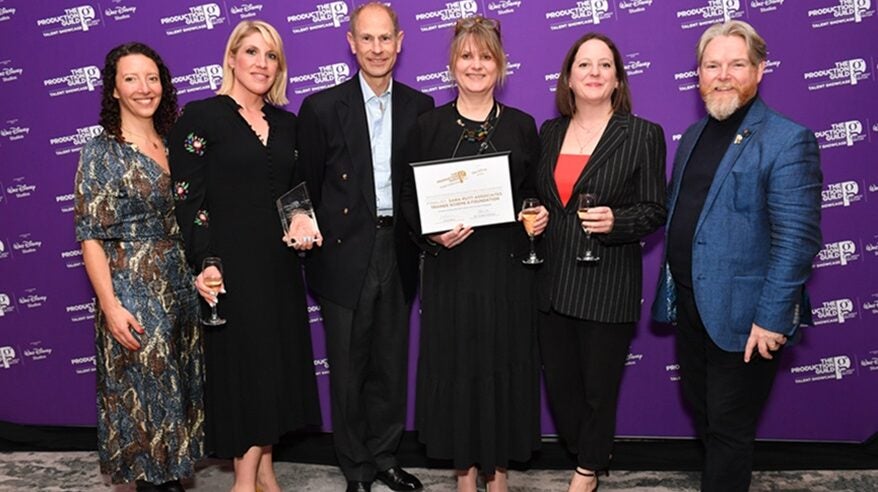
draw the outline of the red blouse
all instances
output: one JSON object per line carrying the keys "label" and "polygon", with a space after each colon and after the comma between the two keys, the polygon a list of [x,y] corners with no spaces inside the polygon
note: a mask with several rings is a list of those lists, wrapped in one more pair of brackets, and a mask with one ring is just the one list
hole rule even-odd
{"label": "red blouse", "polygon": [[588,162],[590,155],[572,154],[559,154],[555,169],[554,176],[556,185],[562,204],[566,206],[572,194],[574,186]]}

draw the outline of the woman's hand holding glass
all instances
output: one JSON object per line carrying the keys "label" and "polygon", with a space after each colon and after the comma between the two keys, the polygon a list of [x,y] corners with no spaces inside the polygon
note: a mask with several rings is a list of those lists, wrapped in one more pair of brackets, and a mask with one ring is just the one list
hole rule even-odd
{"label": "woman's hand holding glass", "polygon": [[[521,262],[528,265],[539,265],[544,261],[536,255],[534,240],[536,236],[544,230],[548,220],[548,213],[544,206],[541,205],[538,199],[534,198],[527,198],[523,201],[521,209],[518,215],[518,220],[522,222],[530,240],[530,247],[528,256]],[[541,225],[538,232],[537,226],[539,222]]]}
{"label": "woman's hand holding glass", "polygon": [[217,326],[227,323],[224,319],[219,318],[216,308],[219,293],[225,293],[221,259],[216,257],[208,257],[203,260],[202,265],[202,271],[196,278],[196,288],[201,295],[211,308],[211,316],[206,320],[202,320],[202,324],[210,326]]}
{"label": "woman's hand holding glass", "polygon": [[311,249],[315,246],[322,246],[323,239],[321,234],[310,214],[311,210],[293,214],[290,220],[290,228],[283,237],[283,241],[289,246],[299,251],[306,251]]}
{"label": "woman's hand holding glass", "polygon": [[604,206],[594,206],[579,214],[582,224],[583,229],[588,231],[591,234],[605,234],[609,233],[613,230],[614,222],[614,216],[611,208]]}

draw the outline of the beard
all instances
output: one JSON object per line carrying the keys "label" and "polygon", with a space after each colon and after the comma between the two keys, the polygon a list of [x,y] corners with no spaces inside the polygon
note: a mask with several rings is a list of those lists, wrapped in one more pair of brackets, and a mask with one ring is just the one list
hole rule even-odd
{"label": "beard", "polygon": [[[733,84],[717,84],[711,87],[701,89],[701,94],[706,106],[707,114],[720,121],[725,120],[741,107],[747,103],[755,95],[757,87],[756,84],[740,87]],[[716,89],[724,90],[729,88],[734,90],[731,92],[717,92]]]}

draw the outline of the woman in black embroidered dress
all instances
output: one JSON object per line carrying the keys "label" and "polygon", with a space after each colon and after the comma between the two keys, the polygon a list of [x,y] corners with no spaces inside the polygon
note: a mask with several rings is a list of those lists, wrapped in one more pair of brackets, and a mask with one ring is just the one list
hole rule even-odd
{"label": "woman in black embroidered dress", "polygon": [[198,272],[205,257],[221,257],[223,266],[223,286],[213,289],[206,287],[201,273],[195,283],[206,302],[218,304],[219,315],[227,320],[226,325],[205,328],[206,390],[206,433],[208,450],[221,457],[234,457],[235,477],[234,491],[253,492],[257,486],[264,492],[280,491],[272,465],[272,447],[283,434],[320,421],[304,287],[298,257],[284,245],[275,200],[293,186],[296,116],[276,106],[285,104],[286,66],[281,39],[274,28],[261,21],[242,21],[233,31],[226,46],[223,83],[216,97],[188,104],[169,137],[171,169],[177,201],[177,214],[191,267]]}

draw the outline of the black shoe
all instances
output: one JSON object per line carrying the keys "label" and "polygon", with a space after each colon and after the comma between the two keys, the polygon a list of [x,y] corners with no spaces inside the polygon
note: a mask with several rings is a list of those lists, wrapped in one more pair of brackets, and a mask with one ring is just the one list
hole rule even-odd
{"label": "black shoe", "polygon": [[171,480],[173,481],[166,482],[161,485],[161,490],[165,492],[185,492],[185,488],[184,488],[179,480]]}
{"label": "black shoe", "polygon": [[371,482],[357,481],[348,481],[347,484],[346,492],[371,492]]}
{"label": "black shoe", "polygon": [[162,492],[163,490],[160,485],[157,485],[147,481],[143,480],[136,480],[136,492]]}
{"label": "black shoe", "polygon": [[376,478],[382,482],[391,489],[395,491],[417,491],[422,489],[423,485],[416,477],[405,471],[398,465],[377,473]]}

